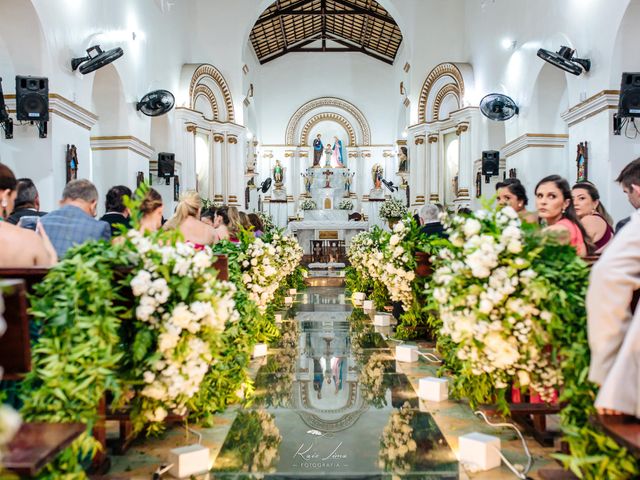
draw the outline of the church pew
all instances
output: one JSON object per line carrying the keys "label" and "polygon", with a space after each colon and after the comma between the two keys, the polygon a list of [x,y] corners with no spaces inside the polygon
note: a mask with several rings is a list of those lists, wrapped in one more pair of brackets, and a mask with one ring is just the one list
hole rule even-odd
{"label": "church pew", "polygon": [[0,281],[0,292],[3,296],[5,308],[4,316],[7,327],[5,334],[0,337],[0,364],[4,372],[2,378],[6,380],[18,380],[31,370],[31,357],[28,314],[27,291],[26,281],[19,279],[6,279]]}

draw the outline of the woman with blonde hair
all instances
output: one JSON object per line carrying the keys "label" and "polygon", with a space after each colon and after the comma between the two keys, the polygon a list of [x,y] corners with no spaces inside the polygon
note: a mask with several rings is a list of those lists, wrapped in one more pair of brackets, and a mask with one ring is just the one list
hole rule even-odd
{"label": "woman with blonde hair", "polygon": [[193,244],[197,248],[212,244],[217,241],[217,236],[213,228],[199,220],[202,206],[202,202],[199,194],[195,191],[188,191],[181,195],[180,200],[174,215],[164,226],[165,231],[173,229],[180,231],[186,241]]}
{"label": "woman with blonde hair", "polygon": [[238,234],[242,225],[241,223],[240,216],[238,209],[234,206],[230,206],[227,208],[227,212],[229,223],[227,227],[229,231],[229,240],[232,242],[239,242]]}
{"label": "woman with blonde hair", "polygon": [[239,212],[240,221],[240,225],[246,230],[251,231],[249,230],[253,230],[253,225],[249,217],[249,215],[244,212],[240,211],[242,212]]}

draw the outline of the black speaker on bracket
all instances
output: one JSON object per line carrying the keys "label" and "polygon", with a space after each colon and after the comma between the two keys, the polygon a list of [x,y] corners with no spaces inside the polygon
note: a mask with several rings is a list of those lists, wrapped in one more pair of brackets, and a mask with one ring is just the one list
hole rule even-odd
{"label": "black speaker on bracket", "polygon": [[48,78],[44,77],[16,76],[16,117],[18,121],[31,121],[44,122],[49,120],[49,95]]}
{"label": "black speaker on bracket", "polygon": [[622,74],[619,105],[618,116],[621,117],[640,117],[640,73],[632,73],[626,72]]}
{"label": "black speaker on bracket", "polygon": [[169,178],[174,176],[175,164],[175,153],[160,152],[158,155],[158,176],[162,178]]}
{"label": "black speaker on bracket", "polygon": [[482,175],[487,176],[497,176],[499,173],[499,151],[489,150],[491,151],[482,151]]}

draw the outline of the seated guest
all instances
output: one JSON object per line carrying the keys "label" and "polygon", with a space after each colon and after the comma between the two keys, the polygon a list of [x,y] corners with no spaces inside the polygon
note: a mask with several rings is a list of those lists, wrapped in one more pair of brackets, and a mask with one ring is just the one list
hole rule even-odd
{"label": "seated guest", "polygon": [[35,231],[20,228],[5,221],[9,213],[14,210],[17,182],[11,169],[4,164],[0,164],[0,246],[0,267],[31,267],[35,266],[46,267],[54,265],[57,261],[57,255],[47,236],[45,231],[41,224],[37,226]]}
{"label": "seated guest", "polygon": [[35,216],[40,217],[46,215],[46,212],[40,212],[40,204],[39,195],[36,187],[32,180],[28,178],[22,178],[17,180],[17,193],[13,213],[7,218],[7,222],[16,225],[22,217],[29,216]]}
{"label": "seated guest", "polygon": [[212,226],[210,227],[214,227],[214,220],[216,208],[214,207],[210,207],[202,211],[200,218],[201,221],[206,224]]}
{"label": "seated guest", "polygon": [[160,230],[162,225],[163,213],[163,201],[161,196],[155,189],[151,188],[146,194],[140,206],[142,217],[140,221],[140,228],[142,232],[154,232]]}
{"label": "seated guest", "polygon": [[437,206],[433,204],[426,204],[420,208],[419,215],[421,227],[421,233],[427,236],[434,235],[440,237],[446,237],[444,227],[440,220],[440,212]]}
{"label": "seated guest", "polygon": [[614,233],[612,226],[613,221],[600,200],[599,192],[594,185],[589,182],[580,182],[573,186],[572,191],[572,198],[576,213],[584,228],[595,246],[595,253],[600,254],[613,237]]}
{"label": "seated guest", "polygon": [[559,239],[569,244],[575,248],[579,256],[583,257],[587,255],[589,237],[578,219],[573,205],[570,187],[567,181],[558,175],[552,175],[542,179],[537,185],[535,190],[537,211],[539,219],[546,226],[545,230],[559,233]]}
{"label": "seated guest", "polygon": [[95,219],[98,199],[98,193],[96,187],[87,179],[72,180],[65,186],[61,203],[61,208],[42,217],[42,222],[57,253],[58,258],[62,259],[66,253],[71,247],[93,240],[109,240],[111,236],[111,229],[108,223]]}
{"label": "seated guest", "polygon": [[259,237],[263,235],[264,226],[260,216],[255,213],[250,213],[248,216],[251,223],[253,227],[254,236]]}
{"label": "seated guest", "polygon": [[215,210],[214,225],[216,233],[218,240],[230,240],[231,235],[229,229],[230,222],[228,214],[228,207],[222,207]]}
{"label": "seated guest", "polygon": [[[634,209],[640,209],[640,157],[623,168],[616,180],[616,182],[620,183],[624,192],[627,196],[629,202]],[[622,229],[630,219],[630,217],[626,217],[618,222],[615,229],[616,234]]]}
{"label": "seated guest", "polygon": [[517,212],[522,220],[531,223],[537,222],[537,217],[526,210],[528,199],[525,188],[518,179],[510,178],[496,184],[497,200],[498,205],[509,206]]}
{"label": "seated guest", "polygon": [[186,241],[192,244],[197,248],[202,248],[205,246],[211,245],[217,241],[217,237],[214,228],[199,220],[202,206],[202,202],[199,194],[195,191],[188,191],[181,195],[179,204],[173,217],[166,222],[163,228],[166,230],[179,230]]}
{"label": "seated guest", "polygon": [[253,230],[253,226],[248,216],[245,212],[239,212],[239,216],[240,222],[241,227],[246,230]]}
{"label": "seated guest", "polygon": [[240,217],[238,209],[234,206],[230,206],[227,208],[227,212],[229,223],[227,226],[229,233],[229,240],[235,243],[239,242],[238,234],[242,225],[241,224]]}
{"label": "seated guest", "polygon": [[113,236],[119,235],[121,231],[118,225],[123,225],[126,229],[130,229],[130,213],[128,209],[124,204],[124,196],[131,197],[132,193],[127,186],[113,186],[108,192],[106,196],[105,208],[106,212],[101,218],[100,220],[110,224],[112,237]]}

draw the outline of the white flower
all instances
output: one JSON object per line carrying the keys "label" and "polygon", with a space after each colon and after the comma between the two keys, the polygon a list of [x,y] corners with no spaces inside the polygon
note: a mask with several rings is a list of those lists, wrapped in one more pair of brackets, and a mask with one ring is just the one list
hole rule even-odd
{"label": "white flower", "polygon": [[480,231],[482,226],[480,222],[474,218],[468,218],[465,222],[463,229],[464,234],[468,238],[478,234]]}

